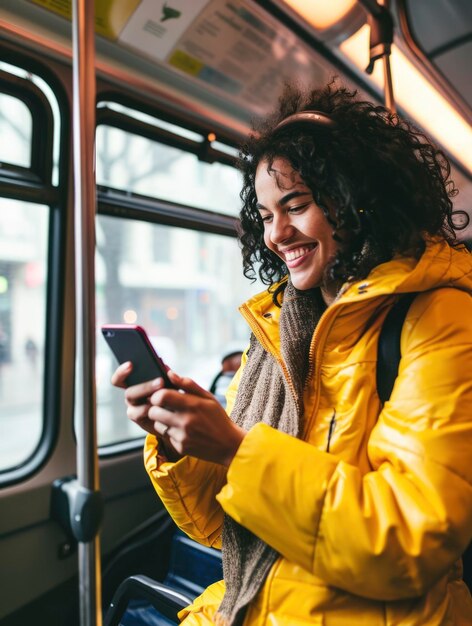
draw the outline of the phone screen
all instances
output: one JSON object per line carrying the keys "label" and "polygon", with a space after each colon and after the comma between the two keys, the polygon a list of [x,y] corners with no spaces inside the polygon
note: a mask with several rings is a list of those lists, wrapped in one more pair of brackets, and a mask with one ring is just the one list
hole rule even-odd
{"label": "phone screen", "polygon": [[133,370],[126,380],[126,385],[129,386],[152,380],[159,377],[163,378],[166,387],[173,387],[167,375],[167,369],[162,359],[158,356],[151,343],[144,329],[140,326],[128,325],[106,325],[101,328],[103,336],[120,364],[130,360],[133,365]]}

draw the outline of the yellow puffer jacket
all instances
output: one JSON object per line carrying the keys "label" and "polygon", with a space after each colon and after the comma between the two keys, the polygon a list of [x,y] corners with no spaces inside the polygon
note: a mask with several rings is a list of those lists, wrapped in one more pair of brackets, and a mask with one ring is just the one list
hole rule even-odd
{"label": "yellow puffer jacket", "polygon": [[[245,626],[470,626],[472,622],[472,599],[462,579],[460,556],[472,537],[472,257],[466,250],[451,249],[444,241],[430,242],[421,260],[400,259],[378,266],[365,281],[350,285],[324,313],[313,336],[310,355],[313,365],[305,395],[305,433],[302,441],[260,423],[251,429],[228,469],[186,456],[177,463],[158,463],[155,436],[147,437],[144,461],[156,490],[179,527],[196,541],[218,548],[224,511],[278,551],[281,555],[246,615]],[[398,293],[420,291],[407,314],[401,337],[402,360],[391,398],[382,408],[376,392],[376,355],[379,330]],[[280,361],[278,318],[281,310],[274,306],[270,295],[262,293],[240,309],[259,340]],[[181,615],[186,626],[211,624],[224,592],[224,582],[213,584]],[[237,373],[227,401],[231,410],[241,372]]]}

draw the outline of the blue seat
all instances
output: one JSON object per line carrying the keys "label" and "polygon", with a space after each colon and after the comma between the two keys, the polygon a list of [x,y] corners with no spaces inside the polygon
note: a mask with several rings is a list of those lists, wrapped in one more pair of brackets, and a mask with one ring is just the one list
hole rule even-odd
{"label": "blue seat", "polygon": [[104,626],[170,626],[178,624],[177,613],[186,606],[210,584],[222,578],[222,563],[220,551],[203,546],[190,539],[178,530],[173,534],[169,570],[163,583],[159,583],[146,576],[132,576],[125,579],[120,585],[114,595],[104,621]]}
{"label": "blue seat", "polygon": [[193,599],[145,576],[132,576],[125,579],[120,585],[114,595],[104,621],[104,626],[166,626],[178,624],[177,613],[190,603]]}
{"label": "blue seat", "polygon": [[177,530],[172,539],[172,544],[169,571],[163,583],[176,590],[195,597],[204,591],[207,586],[223,578],[221,551],[203,546],[187,537],[183,532]]}

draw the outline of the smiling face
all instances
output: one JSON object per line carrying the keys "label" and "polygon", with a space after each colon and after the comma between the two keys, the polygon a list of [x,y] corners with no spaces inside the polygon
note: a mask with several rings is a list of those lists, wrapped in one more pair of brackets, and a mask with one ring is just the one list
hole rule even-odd
{"label": "smiling face", "polygon": [[327,266],[334,256],[338,247],[333,238],[333,230],[323,213],[322,209],[314,202],[312,194],[299,175],[285,158],[276,158],[268,172],[268,161],[262,161],[257,168],[255,180],[255,189],[257,197],[257,204],[264,226],[264,241],[266,246],[284,261],[288,269],[293,286],[301,291],[320,286],[325,302],[329,304],[334,298],[334,286],[324,284],[324,273]]}

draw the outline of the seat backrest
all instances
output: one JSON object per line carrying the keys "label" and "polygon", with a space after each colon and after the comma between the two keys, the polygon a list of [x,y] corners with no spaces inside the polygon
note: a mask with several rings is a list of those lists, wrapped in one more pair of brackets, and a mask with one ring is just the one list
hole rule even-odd
{"label": "seat backrest", "polygon": [[153,580],[145,576],[136,575],[126,578],[120,585],[114,595],[111,603],[104,620],[104,626],[119,626],[122,618],[131,600],[140,599],[144,600],[151,605],[170,622],[176,624],[180,623],[177,617],[178,612],[187,606],[192,603],[192,598]]}

